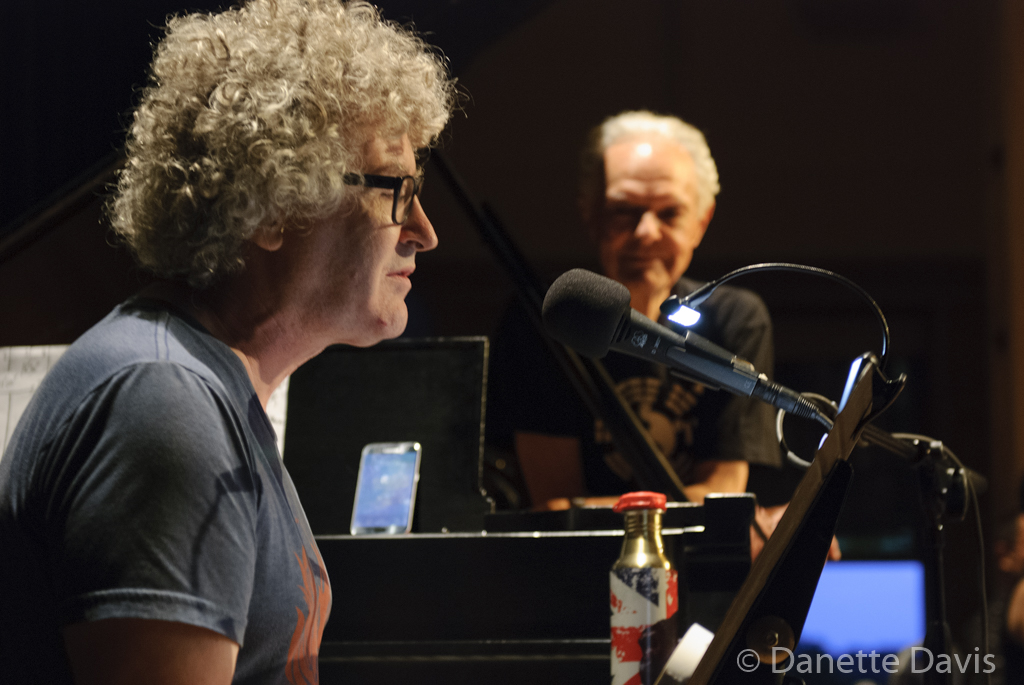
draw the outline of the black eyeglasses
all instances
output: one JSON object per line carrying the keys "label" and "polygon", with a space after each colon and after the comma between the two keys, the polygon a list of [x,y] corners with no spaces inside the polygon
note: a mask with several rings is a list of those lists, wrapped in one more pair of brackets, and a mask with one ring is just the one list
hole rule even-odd
{"label": "black eyeglasses", "polygon": [[423,178],[411,176],[385,176],[381,175],[348,173],[343,176],[344,183],[350,185],[361,185],[374,188],[385,188],[393,190],[393,198],[392,219],[395,224],[402,224],[408,219],[414,198],[419,195],[423,185]]}

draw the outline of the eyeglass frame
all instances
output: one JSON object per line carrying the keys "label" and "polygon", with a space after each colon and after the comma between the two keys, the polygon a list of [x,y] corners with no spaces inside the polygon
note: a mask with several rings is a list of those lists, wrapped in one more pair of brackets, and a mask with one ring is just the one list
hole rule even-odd
{"label": "eyeglass frame", "polygon": [[[345,173],[342,180],[347,185],[360,185],[373,188],[391,189],[393,194],[393,203],[391,217],[394,224],[402,225],[408,220],[413,201],[420,195],[424,180],[424,176],[391,176],[371,174]],[[406,215],[403,221],[398,221],[397,214],[399,194],[406,179],[411,179],[413,183],[413,192],[406,208]]]}

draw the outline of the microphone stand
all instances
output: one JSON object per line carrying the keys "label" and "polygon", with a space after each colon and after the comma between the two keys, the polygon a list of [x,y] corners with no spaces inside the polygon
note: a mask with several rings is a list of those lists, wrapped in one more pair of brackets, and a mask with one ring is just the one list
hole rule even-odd
{"label": "microphone stand", "polygon": [[636,414],[616,389],[613,379],[599,360],[583,357],[567,347],[553,340],[546,334],[540,317],[545,287],[515,246],[506,230],[491,208],[485,203],[477,204],[470,195],[462,180],[439,151],[434,151],[431,158],[462,208],[474,223],[481,237],[516,285],[517,293],[532,322],[555,360],[578,395],[593,415],[603,421],[608,428],[618,449],[632,466],[639,487],[665,493],[671,501],[686,501],[682,481],[658,447]]}
{"label": "microphone stand", "polygon": [[[984,477],[966,468],[950,454],[941,442],[922,436],[902,436],[890,433],[869,423],[863,426],[859,445],[879,447],[912,463],[917,469],[919,486],[918,493],[924,519],[922,557],[925,574],[926,633],[923,645],[933,655],[933,667],[924,672],[923,685],[952,685],[952,673],[939,673],[934,662],[939,654],[949,655],[952,644],[950,626],[947,619],[944,568],[945,524],[951,521],[963,521],[967,510],[969,484],[977,491],[987,490],[987,482]],[[827,399],[815,396],[813,400],[826,412],[835,409]]]}
{"label": "microphone stand", "polygon": [[[764,685],[781,683],[786,675],[777,669],[786,658],[786,650],[795,650],[849,487],[852,471],[847,459],[870,421],[892,404],[905,383],[906,375],[890,380],[882,374],[873,355],[866,354],[854,362],[835,423],[801,480],[784,515],[755,562],[721,624],[688,681],[688,685]],[[681,685],[686,675],[674,671],[672,658],[654,685]]]}
{"label": "microphone stand", "polygon": [[[933,661],[941,654],[949,655],[952,643],[950,627],[947,619],[944,570],[945,524],[953,520],[962,521],[967,511],[968,491],[968,478],[976,482],[978,490],[985,487],[985,482],[981,475],[970,473],[958,462],[951,458],[940,441],[917,438],[907,441],[869,424],[861,435],[863,441],[915,462],[918,471],[919,497],[925,519],[922,559],[925,572],[926,632],[924,646],[932,655]],[[934,665],[924,673],[923,685],[951,685],[953,673],[939,673]]]}

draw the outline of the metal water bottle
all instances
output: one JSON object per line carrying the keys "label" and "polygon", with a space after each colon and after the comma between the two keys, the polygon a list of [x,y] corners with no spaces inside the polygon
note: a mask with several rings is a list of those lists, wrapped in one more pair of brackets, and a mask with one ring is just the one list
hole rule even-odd
{"label": "metal water bottle", "polygon": [[677,642],[675,614],[678,608],[678,587],[677,572],[665,555],[661,532],[661,518],[666,506],[665,494],[649,492],[636,492],[623,495],[613,509],[624,514],[625,537],[620,557],[612,567],[610,574],[611,634],[611,685],[649,685],[655,681]]}

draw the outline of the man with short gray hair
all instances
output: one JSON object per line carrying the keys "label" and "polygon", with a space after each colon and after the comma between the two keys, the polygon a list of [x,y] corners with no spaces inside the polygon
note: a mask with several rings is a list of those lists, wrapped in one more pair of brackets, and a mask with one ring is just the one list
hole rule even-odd
{"label": "man with short gray hair", "polygon": [[[585,226],[597,246],[602,271],[629,288],[632,307],[655,321],[661,318],[660,305],[673,294],[686,295],[701,284],[683,277],[712,217],[719,186],[717,169],[701,131],[677,118],[633,110],[610,118],[593,130],[582,156],[579,206]],[[591,503],[636,488],[630,463],[617,452],[609,431],[589,414],[548,357],[538,337],[528,334],[529,324],[509,314],[497,336],[493,353],[491,403],[488,410],[490,444],[515,453],[534,507],[567,507],[569,498],[588,497]],[[684,481],[688,498],[700,502],[709,492],[742,492],[746,488],[750,463],[780,465],[771,408],[754,399],[731,396],[669,375],[663,367],[612,352],[604,361],[619,389]],[[773,352],[770,317],[762,301],[750,291],[722,286],[702,305],[703,317],[692,329],[771,374]]]}

